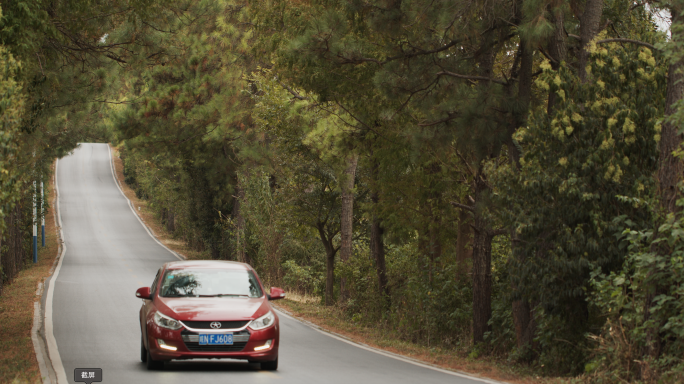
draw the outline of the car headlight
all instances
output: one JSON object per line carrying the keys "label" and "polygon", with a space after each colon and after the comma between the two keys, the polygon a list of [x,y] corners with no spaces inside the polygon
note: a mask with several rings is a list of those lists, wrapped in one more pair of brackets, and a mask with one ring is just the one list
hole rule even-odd
{"label": "car headlight", "polygon": [[154,315],[154,323],[163,328],[174,330],[180,329],[183,325],[178,321],[160,313],[158,310]]}
{"label": "car headlight", "polygon": [[257,319],[252,321],[249,326],[251,329],[256,330],[261,330],[273,325],[275,322],[275,316],[270,310],[268,313],[261,317]]}

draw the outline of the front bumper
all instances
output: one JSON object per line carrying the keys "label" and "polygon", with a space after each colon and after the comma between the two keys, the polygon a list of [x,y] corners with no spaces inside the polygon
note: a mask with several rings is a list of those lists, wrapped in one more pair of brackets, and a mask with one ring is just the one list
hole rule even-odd
{"label": "front bumper", "polygon": [[[234,345],[230,347],[202,347],[195,342],[197,333],[184,328],[174,331],[162,328],[153,323],[148,325],[147,339],[150,353],[154,360],[163,361],[187,359],[227,358],[234,359],[242,359],[256,362],[271,361],[278,357],[279,337],[279,323],[277,322],[272,326],[266,329],[255,331],[248,328],[240,332],[234,332]],[[177,348],[174,352],[160,347],[159,339],[163,340],[165,345]],[[272,340],[271,345],[268,349],[255,351],[255,348],[264,346],[268,340]],[[209,331],[205,333],[218,333]]]}

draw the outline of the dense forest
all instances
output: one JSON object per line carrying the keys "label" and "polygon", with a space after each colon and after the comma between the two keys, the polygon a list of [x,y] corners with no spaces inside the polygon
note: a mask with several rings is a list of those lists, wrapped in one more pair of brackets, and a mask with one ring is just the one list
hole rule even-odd
{"label": "dense forest", "polygon": [[497,355],[521,365],[532,365],[549,375],[576,376],[591,382],[672,382],[684,380],[684,186],[683,105],[684,1],[680,0],[403,0],[0,0],[0,294],[19,269],[29,267],[34,182],[48,179],[54,159],[68,154],[79,142],[106,141],[120,148],[126,182],[151,205],[166,229],[206,258],[250,262],[268,283],[320,299],[321,305],[339,307],[351,321],[397,332],[411,342],[469,351],[471,356]]}

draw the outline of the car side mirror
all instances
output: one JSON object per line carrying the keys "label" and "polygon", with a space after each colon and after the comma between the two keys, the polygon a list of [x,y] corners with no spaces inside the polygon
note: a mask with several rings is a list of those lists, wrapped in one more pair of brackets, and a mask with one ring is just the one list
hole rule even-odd
{"label": "car side mirror", "polygon": [[271,294],[267,295],[269,300],[274,300],[281,299],[285,298],[285,293],[283,289],[275,287],[271,287]]}
{"label": "car side mirror", "polygon": [[151,299],[151,294],[150,287],[140,287],[136,292],[136,297],[143,299]]}

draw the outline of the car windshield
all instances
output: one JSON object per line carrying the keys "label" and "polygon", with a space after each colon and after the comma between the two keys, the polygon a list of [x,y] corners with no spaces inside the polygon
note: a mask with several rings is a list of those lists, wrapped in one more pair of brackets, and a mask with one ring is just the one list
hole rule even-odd
{"label": "car windshield", "polygon": [[262,291],[256,278],[251,271],[241,270],[209,269],[184,269],[174,270],[172,269],[165,272],[161,286],[160,296],[165,297],[250,297],[254,298],[262,296]]}

